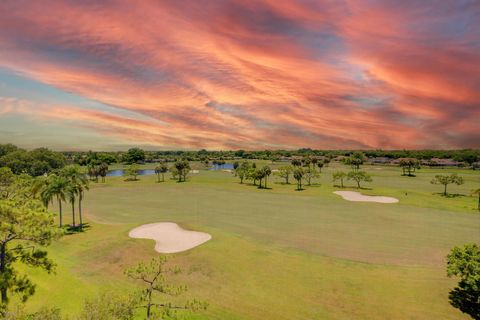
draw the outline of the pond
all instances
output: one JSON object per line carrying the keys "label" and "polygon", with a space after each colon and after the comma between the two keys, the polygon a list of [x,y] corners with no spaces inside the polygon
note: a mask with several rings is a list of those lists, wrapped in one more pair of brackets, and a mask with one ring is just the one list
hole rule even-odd
{"label": "pond", "polygon": [[233,170],[234,168],[233,164],[231,163],[224,163],[226,164],[218,165],[214,165],[214,166],[209,168],[208,170]]}
{"label": "pond", "polygon": [[[124,176],[125,169],[117,169],[115,170],[109,170],[107,174],[107,177],[119,177]],[[155,170],[153,169],[141,169],[137,171],[138,175],[151,175],[155,174]]]}

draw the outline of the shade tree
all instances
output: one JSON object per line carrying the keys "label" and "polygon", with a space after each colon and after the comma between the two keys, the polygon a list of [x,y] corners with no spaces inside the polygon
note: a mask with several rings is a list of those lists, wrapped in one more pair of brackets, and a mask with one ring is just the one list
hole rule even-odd
{"label": "shade tree", "polygon": [[459,176],[455,173],[448,175],[437,175],[431,180],[431,184],[439,184],[444,186],[443,196],[447,196],[448,195],[447,190],[447,186],[450,184],[463,185],[464,181],[463,177]]}
{"label": "shade tree", "polygon": [[317,170],[315,166],[311,165],[313,166],[309,166],[304,169],[304,176],[307,182],[307,185],[310,186],[312,181],[312,179],[320,177],[320,173],[319,170]]}
{"label": "shade tree", "polygon": [[296,167],[293,172],[294,179],[297,181],[297,190],[302,190],[302,180],[304,176],[304,169],[301,167]]}
{"label": "shade tree", "polygon": [[402,175],[405,176],[414,176],[414,172],[418,169],[420,169],[420,162],[418,159],[414,158],[402,158],[400,159],[399,160],[399,165],[402,169]]}
{"label": "shade tree", "polygon": [[251,168],[251,166],[249,162],[247,161],[243,161],[235,170],[236,177],[237,175],[240,180],[240,183],[243,184],[243,182],[247,177]]}
{"label": "shade tree", "polygon": [[290,184],[289,179],[292,174],[294,170],[294,167],[291,165],[283,165],[285,166],[280,166],[275,174],[276,175],[284,179],[285,179],[285,184]]}
{"label": "shade tree", "polygon": [[364,182],[372,182],[372,180],[371,176],[367,173],[363,171],[359,171],[355,170],[350,172],[347,174],[347,179],[355,181],[357,184],[357,188],[361,189],[361,183]]}
{"label": "shade tree", "polygon": [[336,171],[332,173],[332,178],[334,183],[334,187],[336,181],[340,181],[341,185],[340,183],[341,188],[344,188],[344,181],[347,177],[347,173],[342,171]]}
{"label": "shade tree", "polygon": [[476,244],[471,243],[458,248],[458,246],[453,248],[447,258],[447,273],[448,277],[456,277],[460,279],[457,285],[449,294],[449,300],[451,305],[474,319],[479,320],[480,318],[480,247]]}
{"label": "shade tree", "polygon": [[[155,167],[155,173],[157,176],[157,182],[164,182],[164,176],[167,171],[168,173],[168,167],[166,163],[163,162],[161,163]],[[161,180],[160,178],[161,176]]]}

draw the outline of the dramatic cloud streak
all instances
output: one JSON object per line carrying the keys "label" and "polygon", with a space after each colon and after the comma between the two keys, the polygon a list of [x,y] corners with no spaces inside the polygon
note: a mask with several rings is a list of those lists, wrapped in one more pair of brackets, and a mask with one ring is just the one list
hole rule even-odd
{"label": "dramatic cloud streak", "polygon": [[[106,135],[117,137],[131,144],[139,143],[162,147],[205,148],[290,148],[307,146],[319,148],[357,148],[479,147],[480,135],[480,5],[478,1],[405,1],[290,1],[141,1],[66,2],[52,1],[7,1],[0,3],[0,66],[34,80],[90,100],[97,101],[110,108],[102,111],[61,102],[56,105],[41,105],[17,95],[0,99],[0,115],[14,112],[26,116],[62,121]],[[124,116],[125,110],[140,118]]]}

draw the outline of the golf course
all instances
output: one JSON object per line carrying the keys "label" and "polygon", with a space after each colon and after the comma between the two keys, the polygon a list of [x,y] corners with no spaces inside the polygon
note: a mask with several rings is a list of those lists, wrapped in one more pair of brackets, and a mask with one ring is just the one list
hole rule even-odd
{"label": "golf course", "polygon": [[[139,287],[139,283],[127,278],[123,270],[159,255],[155,250],[155,240],[128,237],[131,230],[146,224],[172,222],[184,229],[210,234],[212,238],[188,250],[170,254],[171,262],[181,268],[181,272],[174,276],[175,283],[188,285],[188,291],[172,301],[181,301],[195,297],[208,303],[207,309],[182,315],[189,319],[469,319],[448,303],[448,294],[457,282],[446,275],[446,256],[453,246],[480,242],[480,215],[477,209],[477,198],[469,193],[480,184],[480,170],[452,168],[421,168],[414,177],[402,176],[399,166],[363,165],[362,169],[370,174],[373,180],[358,190],[353,182],[346,180],[344,188],[334,186],[331,173],[348,167],[340,162],[332,162],[321,170],[320,177],[300,191],[275,175],[270,176],[267,188],[259,189],[249,181],[240,182],[233,172],[207,169],[202,163],[194,162],[186,181],[180,183],[166,174],[164,182],[158,182],[155,175],[138,176],[138,181],[126,181],[125,177],[107,177],[104,182],[90,182],[90,190],[85,192],[83,206],[85,227],[83,231],[65,235],[48,248],[49,257],[57,264],[56,272],[51,274],[38,269],[28,269],[29,277],[37,286],[37,291],[26,303],[27,310],[36,310],[42,306],[59,307],[64,315],[74,316],[81,310],[84,300],[105,293],[126,294]],[[349,201],[334,193],[336,191],[359,191],[364,195],[381,196],[399,199],[392,203]],[[429,183],[436,174],[456,173],[464,178],[463,185],[449,185],[450,196],[442,196],[443,187]],[[265,160],[250,160],[260,166],[269,164],[274,172],[281,164]],[[63,224],[69,224],[71,219],[66,205]],[[140,169],[153,169],[155,164],[145,164]],[[49,210],[57,213],[58,207],[53,205]]]}

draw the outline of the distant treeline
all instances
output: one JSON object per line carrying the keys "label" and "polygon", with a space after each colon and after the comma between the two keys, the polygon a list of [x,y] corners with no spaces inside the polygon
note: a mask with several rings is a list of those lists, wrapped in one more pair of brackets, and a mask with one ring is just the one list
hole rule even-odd
{"label": "distant treeline", "polygon": [[383,157],[392,159],[407,158],[415,158],[421,160],[429,160],[433,158],[446,159],[450,159],[471,164],[480,160],[480,149],[446,150],[316,150],[308,148],[304,148],[296,150],[273,150],[251,151],[242,150],[222,151],[208,151],[204,149],[197,151],[147,151],[137,148],[132,148],[125,152],[65,152],[63,153],[69,160],[82,165],[85,165],[92,161],[97,162],[104,162],[108,164],[115,163],[153,162],[164,161],[174,161],[178,159],[186,159],[191,161],[253,159],[277,161],[294,157],[305,157],[312,156],[334,158],[341,156],[349,156],[357,151],[362,151],[366,157],[371,158]]}
{"label": "distant treeline", "polygon": [[450,159],[470,165],[480,161],[480,149],[446,150],[318,150],[307,148],[295,150],[271,150],[251,151],[243,150],[221,151],[209,151],[204,149],[196,151],[148,151],[137,148],[132,148],[127,151],[109,152],[77,151],[57,152],[44,148],[39,148],[28,151],[11,144],[0,144],[0,167],[8,167],[15,173],[27,173],[33,176],[38,176],[63,167],[68,163],[73,163],[81,165],[98,165],[104,163],[109,165],[115,163],[127,163],[125,164],[152,162],[171,162],[181,159],[192,161],[212,162],[218,160],[258,159],[258,160],[287,161],[296,157],[325,157],[331,159],[338,157],[347,157],[357,151],[362,151],[367,158],[386,158],[390,159],[409,158],[415,158],[421,160],[429,160],[434,158],[445,159]]}

